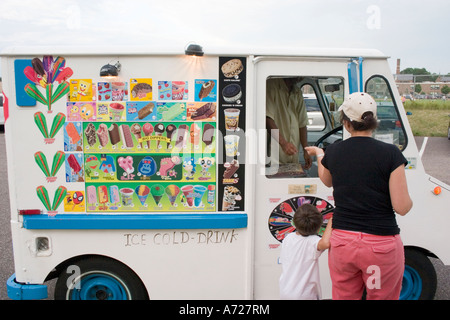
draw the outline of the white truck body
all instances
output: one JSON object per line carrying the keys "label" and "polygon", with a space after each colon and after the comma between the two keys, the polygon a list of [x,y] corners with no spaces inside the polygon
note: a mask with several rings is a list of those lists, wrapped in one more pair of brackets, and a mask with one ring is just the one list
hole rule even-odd
{"label": "white truck body", "polygon": [[[87,257],[109,257],[128,267],[138,276],[150,299],[278,299],[278,281],[281,270],[278,260],[283,232],[293,231],[284,224],[270,224],[280,217],[280,204],[290,204],[292,209],[302,200],[310,201],[331,214],[334,203],[332,189],[323,185],[314,170],[304,171],[301,177],[270,177],[266,167],[265,103],[266,80],[271,77],[300,77],[313,88],[324,114],[325,130],[308,132],[310,144],[338,125],[333,112],[351,91],[370,92],[382,106],[388,102],[397,118],[386,120],[394,126],[379,132],[377,138],[398,144],[409,163],[406,171],[409,189],[414,205],[410,213],[397,219],[405,246],[438,258],[445,264],[450,264],[450,253],[444,244],[448,242],[450,190],[449,186],[426,174],[385,55],[376,50],[310,49],[286,54],[260,53],[207,53],[202,57],[192,57],[179,53],[140,51],[113,51],[66,48],[15,48],[2,53],[3,91],[8,100],[5,128],[11,213],[16,285],[42,285],[50,276],[60,276],[53,271],[66,272],[68,267]],[[146,180],[138,180],[136,163],[133,181],[121,180],[122,172],[118,165],[119,156],[131,156],[136,162],[148,154],[159,161],[162,153],[173,158],[173,150],[165,152],[138,149],[137,144],[148,141],[135,139],[133,149],[101,149],[98,144],[89,150],[85,131],[91,122],[98,131],[99,122],[109,125],[115,122],[112,118],[84,118],[80,121],[69,119],[71,102],[66,96],[54,102],[48,114],[48,105],[38,102],[31,106],[18,106],[18,93],[24,85],[15,78],[21,72],[15,64],[17,60],[30,61],[37,56],[41,59],[46,55],[61,56],[74,73],[66,82],[88,78],[98,94],[103,81],[98,70],[105,64],[120,61],[119,82],[128,83],[128,99],[122,101],[126,107],[133,106],[131,87],[134,79],[152,79],[153,96],[143,99],[156,105],[172,107],[176,103],[199,106],[206,100],[198,99],[197,92],[206,79],[214,82],[217,90],[209,101],[216,104],[215,117],[195,121],[188,113],[178,120],[160,120],[167,125],[172,122],[177,126],[211,123],[215,130],[212,153],[204,144],[195,160],[206,155],[215,159],[215,164],[200,177],[201,167],[197,164],[197,173],[191,183],[179,163],[176,181],[164,180],[157,173]],[[156,183],[166,187],[172,183],[180,187],[187,185],[214,185],[216,199],[207,203],[207,193],[199,198],[201,205],[191,206],[177,198],[178,209],[173,209],[165,199],[159,207],[145,199],[147,206],[137,201],[137,188],[141,183],[151,188]],[[65,123],[80,123],[83,146],[76,151],[64,150],[65,126],[55,134],[53,141],[45,140],[35,121],[35,112],[43,112],[49,130],[58,112],[65,114]],[[132,208],[126,208],[124,202],[113,212],[110,196],[104,204],[104,211],[98,203],[89,208],[87,187],[91,185],[98,189],[101,185],[122,187],[127,184],[136,192]],[[222,178],[230,160],[223,139],[228,133],[221,132],[225,121],[224,111],[228,108],[240,109],[239,129],[232,133],[240,135],[238,151],[232,158],[239,160],[241,166],[231,180]],[[71,153],[80,156],[82,170],[81,179],[71,181],[69,165],[64,166],[49,180],[34,160],[37,151],[45,155],[50,169],[53,156],[59,151],[64,151],[66,162]],[[111,178],[97,182],[86,172],[88,157],[105,155],[115,160],[116,169]],[[176,81],[185,81],[187,97],[175,101],[162,99],[157,84],[170,83],[174,86]],[[52,203],[58,195],[58,187],[66,187],[65,199],[56,209],[48,210],[37,194],[38,186],[44,186]],[[331,283],[328,271],[327,256],[325,252],[320,259],[323,298],[331,298]],[[230,210],[224,210],[223,191],[228,185],[236,186],[241,193]],[[239,74],[228,78],[222,75],[223,63],[236,58],[245,66]],[[222,100],[225,86],[238,84],[243,92],[238,100]],[[160,114],[151,120],[121,117],[116,124],[158,123]],[[325,85],[340,84],[340,91],[327,91],[327,97],[333,94],[337,105],[331,107],[329,98],[325,99]],[[90,101],[98,113],[103,98],[94,94],[90,100],[74,100],[80,105]],[[68,198],[78,190],[84,196],[84,209]],[[432,193],[436,186],[442,187],[439,196]],[[174,144],[175,140],[150,140]],[[30,215],[30,210],[39,210],[38,215]],[[71,87],[69,96],[77,90]],[[376,95],[381,92],[391,97]],[[46,90],[38,88],[44,95]]]}

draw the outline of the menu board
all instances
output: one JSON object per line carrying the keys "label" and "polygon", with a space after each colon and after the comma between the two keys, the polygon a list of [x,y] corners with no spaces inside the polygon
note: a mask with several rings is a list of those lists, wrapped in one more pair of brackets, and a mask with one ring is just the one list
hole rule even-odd
{"label": "menu board", "polygon": [[[202,90],[205,83],[217,83],[214,79],[200,79],[194,81],[197,93],[189,98],[188,81],[154,81],[150,78],[139,78],[124,82],[102,82],[97,84],[97,92],[88,88],[93,84],[85,79],[73,81],[67,104],[67,115],[64,127],[64,136],[66,156],[66,182],[85,182],[85,208],[87,212],[120,212],[216,211],[216,156],[217,106],[216,97],[211,97],[213,91]],[[86,95],[79,95],[79,84],[84,84]],[[83,101],[87,96],[96,97],[96,101]],[[151,100],[156,96],[159,100]]]}
{"label": "menu board", "polygon": [[[27,93],[49,108],[47,113],[35,112],[34,119],[44,138],[44,145],[53,144],[57,133],[61,130],[64,142],[63,149],[51,155],[38,150],[35,154],[35,161],[45,175],[48,183],[54,183],[59,169],[65,170],[65,184],[58,187],[52,202],[45,185],[37,186],[37,195],[50,214],[60,213],[62,203],[64,212],[110,213],[119,212],[223,212],[244,210],[245,174],[245,136],[246,58],[218,57],[218,69],[208,73],[212,78],[202,77],[176,80],[156,79],[152,77],[132,78],[121,81],[96,81],[87,78],[69,79],[73,72],[68,66],[47,70],[46,79],[54,79],[57,88],[40,80],[26,87]],[[33,59],[33,75],[38,74],[41,64],[45,67],[55,63],[51,56],[44,56],[42,63],[38,58]],[[52,103],[64,95],[68,96],[63,110],[52,111]],[[40,96],[36,85],[44,86],[48,93],[46,97]],[[58,66],[65,66],[65,59],[58,57]],[[53,155],[51,171],[46,160]],[[50,131],[46,124],[53,118]]]}
{"label": "menu board", "polygon": [[223,138],[222,148],[219,151],[219,157],[223,162],[218,169],[218,198],[222,201],[218,204],[221,211],[243,211],[245,201],[245,152],[246,148],[245,143],[245,134],[246,116],[245,112],[246,92],[246,58],[239,58],[221,57],[219,60],[220,69],[219,78],[220,95],[219,100],[219,122],[218,126]]}

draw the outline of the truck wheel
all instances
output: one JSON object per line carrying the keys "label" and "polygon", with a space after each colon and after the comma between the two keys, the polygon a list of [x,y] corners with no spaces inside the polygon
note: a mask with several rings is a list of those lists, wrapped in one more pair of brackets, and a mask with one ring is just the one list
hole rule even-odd
{"label": "truck wheel", "polygon": [[144,286],[138,276],[129,268],[113,259],[100,257],[81,259],[66,267],[60,274],[55,286],[55,300],[144,300],[148,299],[148,295]]}
{"label": "truck wheel", "polygon": [[435,295],[437,284],[437,276],[433,265],[427,256],[419,251],[405,247],[405,270],[403,278],[402,289],[400,295],[400,300],[432,300]]}

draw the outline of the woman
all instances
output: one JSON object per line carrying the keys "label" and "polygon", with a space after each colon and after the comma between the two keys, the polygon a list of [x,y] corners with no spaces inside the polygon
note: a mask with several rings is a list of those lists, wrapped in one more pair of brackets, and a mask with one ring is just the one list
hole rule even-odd
{"label": "woman", "polygon": [[306,147],[307,152],[318,159],[319,177],[326,186],[334,188],[333,192],[335,204],[332,226],[331,246],[329,254],[329,267],[333,286],[332,291],[332,299],[361,299],[365,288],[367,293],[366,299],[399,299],[404,269],[404,248],[399,234],[400,230],[396,222],[395,213],[405,215],[412,208],[412,201],[408,192],[405,171],[406,159],[395,145],[384,143],[372,138],[373,130],[377,128],[376,103],[368,93],[352,93],[339,109],[343,125],[352,137],[327,147],[326,154],[319,147]]}

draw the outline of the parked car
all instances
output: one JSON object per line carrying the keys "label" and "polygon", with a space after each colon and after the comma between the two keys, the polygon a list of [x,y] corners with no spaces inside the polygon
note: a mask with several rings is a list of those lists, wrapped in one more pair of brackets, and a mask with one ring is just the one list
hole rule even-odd
{"label": "parked car", "polygon": [[0,125],[4,125],[5,120],[4,116],[3,99],[3,94],[0,94]]}
{"label": "parked car", "polygon": [[303,94],[304,101],[307,109],[308,118],[308,122],[307,127],[309,131],[322,131],[325,127],[325,121],[321,110],[315,94]]}

